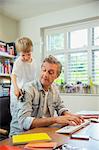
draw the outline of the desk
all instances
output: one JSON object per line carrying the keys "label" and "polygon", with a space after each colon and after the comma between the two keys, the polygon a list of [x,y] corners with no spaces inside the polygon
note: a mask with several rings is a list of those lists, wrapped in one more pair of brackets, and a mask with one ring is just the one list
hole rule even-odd
{"label": "desk", "polygon": [[[76,132],[79,133],[77,132],[82,133],[86,133],[87,135],[91,135],[90,140],[89,138],[89,140],[83,140],[71,139],[69,135],[63,134],[59,134],[55,132],[58,128],[59,127],[53,126],[49,127],[37,128],[32,129],[26,132],[27,133],[36,133],[43,132],[48,133],[48,134],[52,139],[52,141],[56,141],[58,144],[58,145],[62,144],[67,143],[70,145],[75,146],[81,148],[87,148],[83,150],[99,150],[99,128],[99,123],[91,123],[91,124],[87,126],[79,131]],[[12,145],[11,138],[4,140],[0,142],[0,145]],[[95,136],[96,134],[96,136],[98,139],[98,140],[93,140],[95,139],[91,138],[93,136]],[[16,146],[22,148],[22,150],[23,150],[24,145],[20,145]],[[48,150],[47,148],[46,150]]]}

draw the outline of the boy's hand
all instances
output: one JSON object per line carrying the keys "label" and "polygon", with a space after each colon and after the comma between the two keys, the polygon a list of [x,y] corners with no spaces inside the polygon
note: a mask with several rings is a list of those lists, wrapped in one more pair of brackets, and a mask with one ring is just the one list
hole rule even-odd
{"label": "boy's hand", "polygon": [[15,94],[18,98],[21,94],[22,96],[22,91],[18,88],[17,87],[14,91]]}

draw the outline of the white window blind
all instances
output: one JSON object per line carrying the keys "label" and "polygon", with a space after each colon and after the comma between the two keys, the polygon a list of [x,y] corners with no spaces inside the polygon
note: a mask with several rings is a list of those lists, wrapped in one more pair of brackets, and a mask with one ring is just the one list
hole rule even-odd
{"label": "white window blind", "polygon": [[95,84],[99,84],[99,50],[93,50],[92,53],[92,78]]}
{"label": "white window blind", "polygon": [[49,51],[53,51],[60,50],[64,49],[64,33],[53,33],[55,34],[48,35],[47,38],[47,50]]}
{"label": "white window blind", "polygon": [[77,83],[75,82],[79,81],[83,83],[87,83],[88,81],[88,61],[87,52],[76,52],[74,53],[70,53],[68,56],[68,66],[67,75],[68,73],[67,78],[67,82],[70,83]]}
{"label": "white window blind", "polygon": [[98,46],[99,46],[99,27],[96,27],[92,28],[93,33],[92,36],[93,45]]}

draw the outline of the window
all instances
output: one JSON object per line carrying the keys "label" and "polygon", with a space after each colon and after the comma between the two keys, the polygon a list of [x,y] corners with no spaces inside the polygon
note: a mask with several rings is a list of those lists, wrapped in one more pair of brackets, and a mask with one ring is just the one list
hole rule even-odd
{"label": "window", "polygon": [[69,26],[63,26],[51,29],[45,29],[45,31],[44,38],[46,43],[45,50],[47,53],[45,52],[45,56],[47,54],[47,55],[51,54],[60,60],[62,64],[63,68],[62,72],[60,76],[56,81],[59,84],[61,84],[61,82],[65,82],[68,84],[74,83],[72,84],[74,84],[78,82],[79,81],[83,83],[84,84],[89,84],[91,78],[94,84],[98,84],[99,85],[99,42],[99,20],[95,21],[91,21],[78,24],[73,24]]}
{"label": "window", "polygon": [[62,33],[55,33],[57,34],[52,34],[47,36],[47,50],[50,51],[60,50],[64,49],[64,34]]}
{"label": "window", "polygon": [[82,29],[84,30],[77,30],[69,33],[70,49],[71,47],[71,49],[75,48],[79,48],[84,47],[88,45],[88,30],[86,29]]}

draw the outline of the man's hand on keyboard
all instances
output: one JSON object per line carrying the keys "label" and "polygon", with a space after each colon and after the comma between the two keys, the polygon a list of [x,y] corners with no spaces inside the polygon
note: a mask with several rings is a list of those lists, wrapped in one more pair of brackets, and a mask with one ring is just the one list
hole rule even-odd
{"label": "man's hand on keyboard", "polygon": [[73,117],[75,121],[75,118],[77,120],[76,123],[78,125],[84,122],[84,118],[80,115],[76,114],[73,114],[69,112],[65,112],[62,114],[71,118],[72,117]]}
{"label": "man's hand on keyboard", "polygon": [[80,125],[83,121],[84,123],[84,119],[79,115],[77,115],[69,113],[66,113],[62,116],[56,117],[56,123],[63,125]]}

